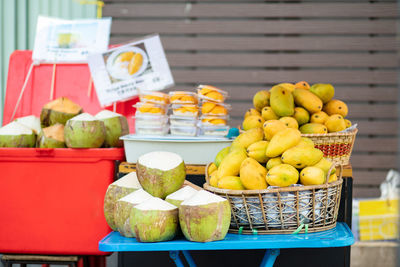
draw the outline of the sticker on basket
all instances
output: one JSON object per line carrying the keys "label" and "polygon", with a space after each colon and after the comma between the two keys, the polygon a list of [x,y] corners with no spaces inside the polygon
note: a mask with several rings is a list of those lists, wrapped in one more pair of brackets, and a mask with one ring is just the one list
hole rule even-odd
{"label": "sticker on basket", "polygon": [[88,62],[91,74],[93,79],[100,104],[104,107],[118,101],[124,101],[138,95],[138,90],[151,91],[156,91],[165,89],[174,85],[174,81],[158,34],[145,37],[119,47],[111,49],[104,53],[98,53],[89,55]]}

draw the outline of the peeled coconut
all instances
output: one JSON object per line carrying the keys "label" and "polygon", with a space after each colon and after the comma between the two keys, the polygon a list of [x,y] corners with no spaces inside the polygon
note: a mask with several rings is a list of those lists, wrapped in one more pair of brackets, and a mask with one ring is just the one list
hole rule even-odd
{"label": "peeled coconut", "polygon": [[132,208],[130,216],[131,229],[135,234],[137,241],[142,242],[158,242],[167,241],[173,239],[177,233],[179,220],[178,217],[178,208],[175,206],[159,198],[153,197]]}
{"label": "peeled coconut", "polygon": [[163,199],[168,195],[178,190],[183,185],[186,175],[185,165],[183,159],[177,154],[171,152],[159,151],[147,153],[139,157],[136,166],[138,179],[143,188],[152,195]]}
{"label": "peeled coconut", "polygon": [[131,172],[109,185],[105,195],[104,202],[104,213],[106,221],[110,227],[115,231],[117,230],[114,218],[114,210],[116,202],[123,197],[141,188],[141,186],[138,180],[135,172]]}
{"label": "peeled coconut", "polygon": [[77,104],[65,97],[61,97],[48,103],[43,106],[40,117],[41,123],[43,127],[51,126],[52,125],[58,123],[65,125],[68,120],[79,114],[83,112],[83,109]]}
{"label": "peeled coconut", "polygon": [[56,124],[42,129],[42,130],[37,138],[37,141],[36,146],[40,148],[65,148],[64,135],[64,125],[58,123]]}
{"label": "peeled coconut", "polygon": [[105,147],[123,147],[123,141],[118,138],[129,133],[129,128],[128,123],[126,117],[120,114],[107,110],[103,110],[94,116],[99,120],[103,121],[106,129],[106,136],[104,144]]}
{"label": "peeled coconut", "polygon": [[15,121],[27,127],[32,129],[35,133],[37,135],[39,134],[41,130],[41,126],[40,119],[37,117],[33,115],[28,116],[22,117],[16,119]]}
{"label": "peeled coconut", "polygon": [[14,121],[0,128],[0,147],[34,147],[36,142],[36,136],[33,130],[15,121]]}
{"label": "peeled coconut", "polygon": [[167,196],[165,200],[170,203],[178,207],[179,207],[182,202],[187,199],[194,195],[198,190],[195,189],[190,186],[186,186],[182,188]]}
{"label": "peeled coconut", "polygon": [[105,140],[106,134],[106,130],[103,122],[97,119],[93,116],[87,113],[83,113],[67,121],[64,130],[64,136],[67,147],[74,148],[97,148],[101,147]]}
{"label": "peeled coconut", "polygon": [[190,198],[182,202],[179,208],[179,218],[181,230],[186,238],[191,241],[200,242],[206,242],[224,239],[228,231],[231,218],[231,211],[229,202],[225,199],[221,197],[204,190],[200,190]]}

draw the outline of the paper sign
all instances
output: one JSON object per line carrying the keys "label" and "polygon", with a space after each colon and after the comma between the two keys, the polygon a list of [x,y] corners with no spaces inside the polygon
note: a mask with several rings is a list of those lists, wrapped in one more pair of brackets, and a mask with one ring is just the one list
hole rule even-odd
{"label": "paper sign", "polygon": [[83,63],[87,62],[87,56],[91,53],[101,53],[107,51],[108,47],[111,23],[111,18],[95,19],[68,20],[39,16],[38,19],[32,60],[48,63],[66,63],[70,62]]}
{"label": "paper sign", "polygon": [[174,85],[174,81],[163,49],[159,35],[151,35],[122,46],[109,50],[105,53],[89,55],[88,62],[99,100],[101,106],[107,106],[115,102],[127,100],[137,95],[139,90],[155,91],[165,89]]}

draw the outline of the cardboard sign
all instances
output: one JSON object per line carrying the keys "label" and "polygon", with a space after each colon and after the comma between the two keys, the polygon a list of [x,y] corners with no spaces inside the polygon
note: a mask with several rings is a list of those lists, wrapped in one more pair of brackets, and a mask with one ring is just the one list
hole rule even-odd
{"label": "cardboard sign", "polygon": [[100,53],[105,52],[108,48],[111,24],[111,18],[96,19],[66,20],[40,16],[38,18],[32,60],[47,63],[66,63],[70,62],[79,63],[83,63],[87,62],[87,58],[90,53]]}
{"label": "cardboard sign", "polygon": [[107,106],[115,102],[127,100],[137,95],[139,90],[152,90],[156,91],[165,89],[174,85],[174,81],[163,49],[159,35],[151,35],[116,48],[109,50],[105,53],[91,54],[88,58],[88,62],[99,100],[101,106]]}

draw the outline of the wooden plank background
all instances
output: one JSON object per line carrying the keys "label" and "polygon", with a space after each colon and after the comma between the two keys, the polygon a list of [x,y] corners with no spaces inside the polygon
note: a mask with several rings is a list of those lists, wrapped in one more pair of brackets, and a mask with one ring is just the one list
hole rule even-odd
{"label": "wooden plank background", "polygon": [[397,168],[398,88],[396,27],[397,7],[396,1],[319,1],[203,0],[196,1],[174,0],[140,1],[108,0],[102,14],[113,17],[111,44],[123,43],[140,36],[156,32],[160,34],[177,85],[171,90],[193,90],[198,83],[212,84],[228,91],[230,96],[227,102],[232,105],[230,125],[235,126],[240,125],[245,110],[251,107],[252,97],[258,90],[267,89],[278,82],[293,82],[304,80],[310,83],[332,83],[336,89],[336,98],[346,101],[349,106],[349,119],[358,124],[359,131],[351,160],[353,168],[355,186],[354,193],[356,197],[379,196],[379,186],[390,168]]}

